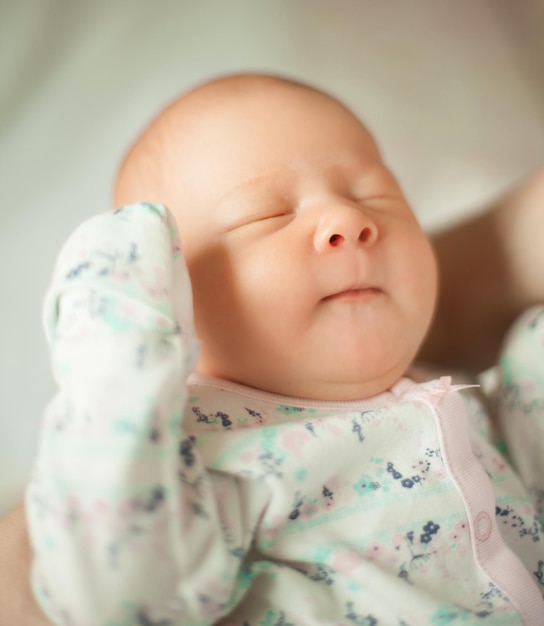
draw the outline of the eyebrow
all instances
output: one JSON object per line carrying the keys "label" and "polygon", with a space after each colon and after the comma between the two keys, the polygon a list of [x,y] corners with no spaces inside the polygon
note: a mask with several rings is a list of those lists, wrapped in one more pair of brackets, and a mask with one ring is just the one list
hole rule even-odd
{"label": "eyebrow", "polygon": [[[286,166],[275,169],[249,178],[239,185],[231,189],[216,199],[214,203],[218,212],[221,207],[227,206],[236,198],[236,204],[245,197],[249,200],[259,202],[259,194],[267,201],[273,201],[273,194],[278,202],[282,201],[288,203],[288,199],[275,187],[274,182],[279,174],[293,178],[297,176],[299,168]],[[376,175],[387,176],[392,176],[388,167],[380,160],[356,158],[341,158],[338,162],[328,164],[322,171],[322,175],[326,176],[328,172],[336,170],[345,170],[348,176],[354,176],[357,180],[362,181]],[[222,220],[226,227],[231,228],[228,219]]]}
{"label": "eyebrow", "polygon": [[240,193],[246,193],[250,194],[253,190],[262,188],[263,184],[266,185],[267,181],[275,181],[280,170],[273,170],[271,172],[252,177],[248,179],[241,184],[229,190],[215,201],[219,205],[228,202],[231,196]]}
{"label": "eyebrow", "polygon": [[249,180],[229,191],[218,199],[215,204],[216,213],[220,225],[227,230],[231,230],[252,218],[264,217],[275,206],[288,204],[287,199],[275,190],[261,186],[262,181],[269,177],[260,176]]}

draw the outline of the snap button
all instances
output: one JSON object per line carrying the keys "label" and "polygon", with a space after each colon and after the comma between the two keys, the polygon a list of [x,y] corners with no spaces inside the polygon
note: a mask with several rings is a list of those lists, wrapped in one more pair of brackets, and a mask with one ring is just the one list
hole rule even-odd
{"label": "snap button", "polygon": [[490,517],[488,513],[484,511],[480,511],[475,518],[474,523],[475,531],[475,535],[478,541],[484,541],[488,539],[491,533],[492,526]]}

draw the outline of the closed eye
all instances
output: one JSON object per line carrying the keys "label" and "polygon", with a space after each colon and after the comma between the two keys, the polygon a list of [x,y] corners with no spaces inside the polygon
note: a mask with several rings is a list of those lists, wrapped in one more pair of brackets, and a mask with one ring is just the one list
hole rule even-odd
{"label": "closed eye", "polygon": [[231,225],[228,230],[231,231],[237,230],[241,228],[253,227],[258,227],[260,226],[265,227],[270,226],[270,228],[274,228],[283,221],[290,221],[294,215],[292,212],[277,212],[279,213],[274,213],[258,215],[248,216]]}
{"label": "closed eye", "polygon": [[364,176],[352,183],[351,192],[354,200],[360,203],[365,204],[370,202],[395,201],[403,199],[403,195],[397,181],[387,169],[381,167],[367,172]]}
{"label": "closed eye", "polygon": [[356,202],[363,205],[370,205],[376,203],[379,207],[379,203],[383,203],[387,202],[391,203],[395,202],[401,198],[392,194],[375,194],[371,195],[369,194],[368,196],[355,198]]}
{"label": "closed eye", "polygon": [[289,215],[289,213],[284,212],[280,213],[279,213],[261,216],[254,219],[253,222],[257,222],[285,217]]}

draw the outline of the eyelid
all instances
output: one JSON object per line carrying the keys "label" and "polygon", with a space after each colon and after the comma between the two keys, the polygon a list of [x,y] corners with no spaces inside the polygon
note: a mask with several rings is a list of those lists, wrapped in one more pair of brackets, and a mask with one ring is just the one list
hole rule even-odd
{"label": "eyelid", "polygon": [[380,169],[369,172],[355,180],[351,187],[351,193],[355,199],[372,199],[395,198],[402,194],[398,183],[391,172],[385,168]]}
{"label": "eyelid", "polygon": [[403,200],[404,197],[401,190],[398,186],[391,187],[386,189],[385,188],[379,189],[378,188],[365,190],[363,192],[359,191],[358,193],[352,192],[352,197],[355,202],[362,204],[373,202],[397,202]]}
{"label": "eyelid", "polygon": [[391,194],[387,194],[370,194],[363,196],[359,196],[355,198],[355,201],[359,203],[365,203],[379,201],[390,201],[396,198]]}
{"label": "eyelid", "polygon": [[227,232],[230,232],[243,227],[265,222],[274,219],[286,217],[292,217],[294,211],[286,209],[282,211],[258,214],[246,216],[238,221],[230,225]]}
{"label": "eyelid", "polygon": [[289,215],[292,212],[286,211],[282,211],[280,212],[267,214],[260,216],[255,217],[254,222],[263,221],[270,219],[272,219]]}

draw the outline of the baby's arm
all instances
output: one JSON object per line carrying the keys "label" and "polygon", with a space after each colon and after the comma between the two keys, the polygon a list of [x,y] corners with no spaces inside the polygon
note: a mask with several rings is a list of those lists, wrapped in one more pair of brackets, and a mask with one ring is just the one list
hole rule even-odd
{"label": "baby's arm", "polygon": [[544,246],[541,239],[544,228],[544,166],[482,213],[436,235],[434,241],[441,277],[441,286],[435,321],[421,355],[424,360],[441,365],[479,372],[495,364],[504,335],[512,322],[525,309],[535,304],[544,303]]}
{"label": "baby's arm", "polygon": [[[41,607],[55,624],[82,626],[160,624],[166,626],[212,623],[227,610],[239,563],[226,539],[209,478],[190,439],[184,436],[181,423],[186,395],[185,380],[196,363],[197,345],[193,330],[191,292],[188,274],[182,261],[174,221],[161,205],[138,204],[90,219],[74,233],[62,251],[46,302],[45,319],[59,391],[44,414],[38,459],[26,499],[30,534],[34,552],[33,587]],[[236,537],[237,545],[247,547],[248,537]]]}
{"label": "baby's arm", "polygon": [[506,442],[509,455],[521,478],[532,498],[541,524],[544,524],[544,306],[536,306],[526,311],[511,328],[504,342],[498,368],[498,390],[496,394],[496,412],[498,421]]}

